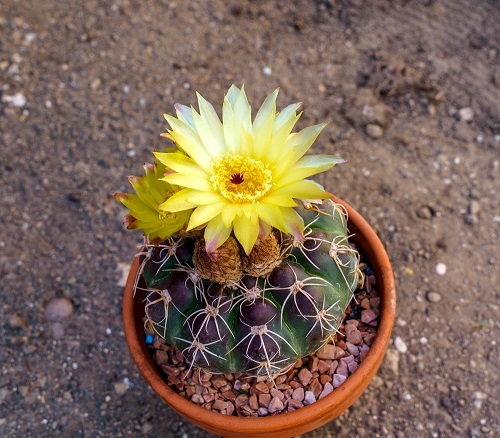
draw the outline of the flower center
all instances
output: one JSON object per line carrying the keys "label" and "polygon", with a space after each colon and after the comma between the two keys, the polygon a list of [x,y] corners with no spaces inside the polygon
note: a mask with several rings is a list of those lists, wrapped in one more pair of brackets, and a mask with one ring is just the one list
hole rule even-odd
{"label": "flower center", "polygon": [[272,173],[265,164],[252,158],[246,157],[239,155],[227,154],[212,164],[212,174],[209,180],[212,182],[214,189],[231,202],[236,203],[254,203],[260,201],[272,187]]}

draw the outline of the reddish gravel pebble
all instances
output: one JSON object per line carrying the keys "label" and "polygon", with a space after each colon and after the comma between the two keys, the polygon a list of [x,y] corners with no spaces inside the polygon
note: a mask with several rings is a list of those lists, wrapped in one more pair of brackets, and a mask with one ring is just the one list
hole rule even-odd
{"label": "reddish gravel pebble", "polygon": [[315,399],[313,392],[309,391],[306,391],[305,394],[304,399],[303,401],[304,405],[309,405],[315,402],[316,401],[316,397]]}
{"label": "reddish gravel pebble", "polygon": [[274,413],[278,411],[280,411],[284,409],[284,405],[282,401],[281,401],[279,397],[274,397],[269,404],[268,409],[268,410],[270,413]]}
{"label": "reddish gravel pebble", "polygon": [[347,342],[353,344],[357,344],[361,342],[362,338],[362,336],[359,330],[355,329],[347,334],[346,339]]}
{"label": "reddish gravel pebble", "polygon": [[302,401],[304,398],[304,391],[303,387],[299,387],[294,390],[292,394],[292,398],[295,400]]}
{"label": "reddish gravel pebble", "polygon": [[336,347],[331,344],[327,344],[321,348],[316,354],[318,358],[323,359],[333,359],[337,358],[335,357]]}
{"label": "reddish gravel pebble", "polygon": [[306,368],[302,368],[304,369],[301,369],[298,376],[300,381],[302,384],[302,385],[306,386],[310,383],[312,379],[312,375],[310,371]]}
{"label": "reddish gravel pebble", "polygon": [[361,313],[361,321],[365,323],[368,323],[376,319],[376,314],[371,310],[363,310]]}
{"label": "reddish gravel pebble", "polygon": [[323,390],[319,396],[318,400],[319,399],[321,399],[332,392],[333,392],[334,388],[332,384],[330,383],[326,383]]}
{"label": "reddish gravel pebble", "polygon": [[346,379],[346,377],[342,375],[338,374],[334,374],[333,379],[333,384],[334,388],[336,388],[340,386]]}

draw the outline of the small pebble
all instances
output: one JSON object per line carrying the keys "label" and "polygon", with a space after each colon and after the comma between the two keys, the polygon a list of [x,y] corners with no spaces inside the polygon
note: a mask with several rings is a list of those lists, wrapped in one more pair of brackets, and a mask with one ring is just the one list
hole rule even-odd
{"label": "small pebble", "polygon": [[318,379],[317,378],[313,380],[309,387],[309,390],[312,392],[316,399],[318,398],[323,388]]}
{"label": "small pebble", "polygon": [[304,396],[303,403],[304,405],[308,405],[313,404],[316,400],[312,391],[306,391]]}
{"label": "small pebble", "polygon": [[303,388],[301,387],[299,387],[294,390],[291,397],[292,397],[292,399],[301,401],[304,399],[304,395],[305,393]]}
{"label": "small pebble", "polygon": [[146,435],[150,433],[153,429],[153,424],[147,421],[142,425],[141,430],[142,434]]}
{"label": "small pebble", "polygon": [[46,321],[50,321],[52,322],[56,321],[60,321],[67,318],[72,315],[73,311],[73,305],[69,299],[63,297],[58,298],[54,298],[50,300],[46,307],[44,314]]}
{"label": "small pebble", "polygon": [[122,395],[128,390],[128,385],[124,382],[115,382],[114,385],[114,389],[117,395],[121,396]]}
{"label": "small pebble", "polygon": [[396,374],[398,373],[399,367],[399,352],[396,350],[390,348],[386,350],[386,354],[384,358],[384,363],[387,364],[388,368],[391,370]]}
{"label": "small pebble", "polygon": [[288,404],[289,409],[291,407],[295,409],[297,409],[303,407],[304,405],[301,401],[293,399],[289,399]]}
{"label": "small pebble", "polygon": [[322,399],[323,398],[332,392],[333,392],[334,388],[332,384],[330,383],[326,383],[324,386],[324,388],[320,395],[318,399]]}
{"label": "small pebble", "polygon": [[407,352],[408,348],[405,342],[398,336],[394,339],[394,344],[396,348],[399,352],[403,354]]}
{"label": "small pebble", "polygon": [[259,404],[258,399],[256,394],[254,394],[250,396],[249,401],[249,406],[254,410],[258,410],[259,406]]}
{"label": "small pebble", "polygon": [[474,200],[473,200],[469,203],[468,208],[469,215],[470,214],[475,216],[478,215],[481,209],[481,205],[478,201]]}
{"label": "small pebble", "polygon": [[330,370],[331,364],[331,363],[321,360],[320,360],[318,364],[318,369],[321,375],[322,374],[326,374]]}
{"label": "small pebble", "polygon": [[283,410],[284,409],[284,405],[282,401],[278,397],[274,397],[269,404],[268,409],[269,413],[272,413]]}
{"label": "small pebble", "polygon": [[349,343],[352,344],[359,344],[362,340],[361,332],[360,331],[356,329],[356,330],[351,332],[347,334],[346,339],[349,347]]}
{"label": "small pebble", "polygon": [[339,387],[342,383],[344,383],[347,378],[346,376],[339,374],[334,374],[333,377],[333,387],[335,388]]}
{"label": "small pebble", "polygon": [[264,75],[269,76],[272,74],[272,70],[271,67],[267,66],[265,66],[262,71],[263,71]]}
{"label": "small pebble", "polygon": [[377,139],[381,138],[384,134],[383,130],[379,125],[375,124],[368,124],[366,127],[366,131],[367,135],[373,139]]}
{"label": "small pebble", "polygon": [[2,101],[6,103],[10,103],[14,106],[20,108],[24,107],[27,103],[27,100],[24,94],[20,93],[18,93],[14,95],[6,95],[2,97]]}
{"label": "small pebble", "polygon": [[371,310],[363,310],[361,313],[361,321],[365,323],[368,323],[375,320],[376,318],[376,314]]}
{"label": "small pebble", "polygon": [[440,294],[436,292],[428,292],[426,296],[429,302],[436,303],[440,302],[442,298]]}
{"label": "small pebble", "polygon": [[461,108],[458,113],[459,115],[460,121],[468,122],[473,120],[474,114],[473,110],[469,107],[464,107],[466,108]]}
{"label": "small pebble", "polygon": [[302,385],[306,386],[310,383],[312,379],[312,375],[310,371],[306,368],[302,368],[298,375],[299,379],[302,384]]}
{"label": "small pebble", "polygon": [[479,223],[479,219],[478,216],[470,214],[466,214],[465,216],[464,214],[464,220],[466,224],[471,225],[475,225]]}
{"label": "small pebble", "polygon": [[321,348],[316,354],[319,359],[335,359],[336,349],[337,348],[333,345],[331,344],[327,344]]}
{"label": "small pebble", "polygon": [[336,370],[336,374],[334,375],[340,375],[347,378],[349,374],[348,367],[347,363],[341,361],[338,366]]}
{"label": "small pebble", "polygon": [[[349,342],[347,342],[347,348],[350,354],[356,356],[360,355],[359,354],[359,350],[357,346]],[[361,338],[360,339],[361,341]]]}
{"label": "small pebble", "polygon": [[447,266],[443,263],[438,263],[436,266],[436,273],[439,275],[445,275],[447,270]]}
{"label": "small pebble", "polygon": [[[338,359],[343,358],[346,354],[345,349],[344,351],[343,347],[337,346],[335,348],[335,355],[334,359]],[[339,343],[340,345],[340,342]]]}
{"label": "small pebble", "polygon": [[269,413],[268,409],[264,407],[260,407],[257,412],[258,412],[259,417],[260,416],[267,416]]}
{"label": "small pebble", "polygon": [[417,216],[422,219],[427,220],[432,219],[432,215],[433,216],[431,208],[427,206],[421,206],[417,211]]}
{"label": "small pebble", "polygon": [[25,319],[16,314],[14,314],[9,317],[9,324],[10,328],[15,329],[21,328],[24,327],[25,323]]}
{"label": "small pebble", "polygon": [[384,383],[383,379],[377,375],[375,375],[372,380],[370,384],[371,387],[376,388],[381,388]]}
{"label": "small pebble", "polygon": [[266,393],[263,393],[259,395],[259,402],[260,406],[265,407],[267,408],[272,398],[270,394]]}

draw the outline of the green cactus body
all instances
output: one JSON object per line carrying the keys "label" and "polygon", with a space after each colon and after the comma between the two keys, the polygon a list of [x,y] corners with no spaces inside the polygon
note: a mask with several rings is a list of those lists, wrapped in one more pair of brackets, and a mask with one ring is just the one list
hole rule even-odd
{"label": "green cactus body", "polygon": [[309,205],[296,209],[305,222],[305,241],[300,242],[289,236],[278,235],[281,262],[265,275],[257,277],[243,273],[239,280],[221,284],[204,280],[195,267],[193,259],[196,237],[171,237],[158,246],[146,245],[136,286],[146,291],[146,322],[156,333],[181,351],[190,365],[202,368],[211,373],[232,373],[239,372],[251,375],[270,377],[284,371],[301,358],[313,353],[332,337],[340,324],[343,313],[350,301],[359,279],[358,254],[348,243],[346,216],[341,206],[327,199],[322,205]]}

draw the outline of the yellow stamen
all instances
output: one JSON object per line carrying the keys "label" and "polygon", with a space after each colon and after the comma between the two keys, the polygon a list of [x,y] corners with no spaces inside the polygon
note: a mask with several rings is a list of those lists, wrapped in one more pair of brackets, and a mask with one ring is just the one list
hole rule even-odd
{"label": "yellow stamen", "polygon": [[264,163],[255,159],[239,155],[225,154],[222,158],[216,161],[212,166],[212,174],[209,180],[212,182],[214,189],[231,202],[240,204],[247,203],[254,203],[259,201],[268,193],[272,186],[272,173]]}
{"label": "yellow stamen", "polygon": [[159,211],[158,218],[161,220],[167,219],[171,219],[175,220],[176,218],[176,214],[174,213],[169,212],[165,211]]}

